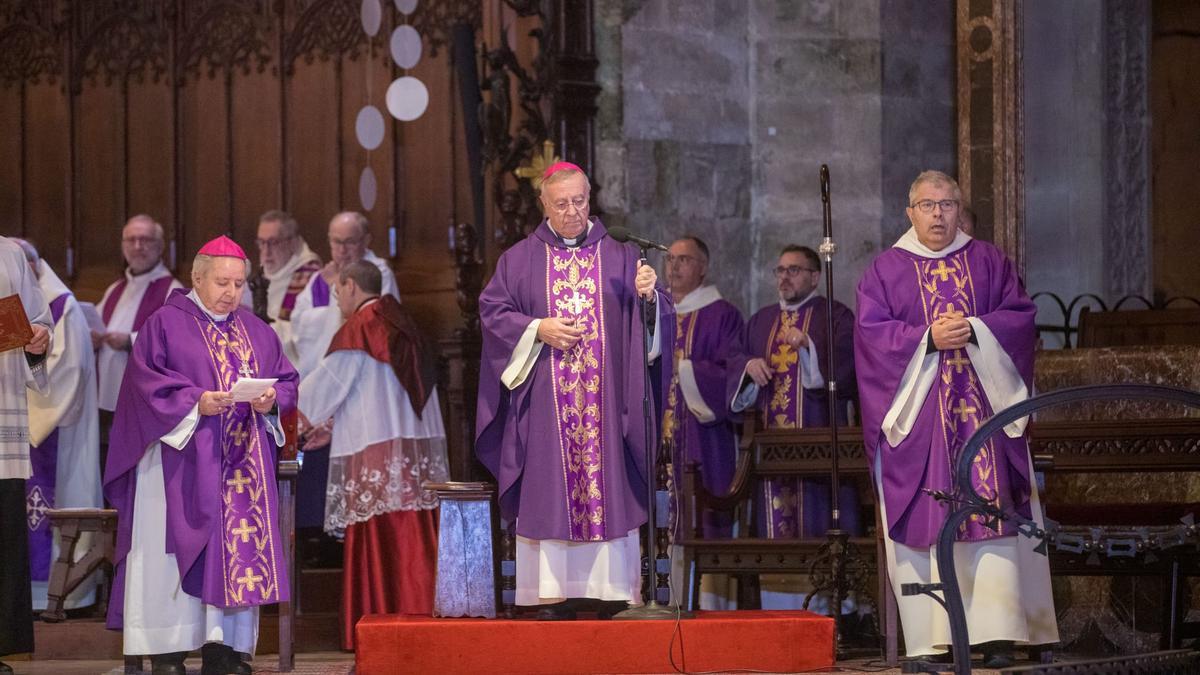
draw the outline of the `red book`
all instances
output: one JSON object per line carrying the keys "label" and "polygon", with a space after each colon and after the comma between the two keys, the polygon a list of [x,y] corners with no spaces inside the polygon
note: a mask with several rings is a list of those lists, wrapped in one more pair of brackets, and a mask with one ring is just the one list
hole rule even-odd
{"label": "red book", "polygon": [[19,295],[15,294],[4,298],[0,298],[0,352],[23,347],[28,344],[33,337],[33,331]]}

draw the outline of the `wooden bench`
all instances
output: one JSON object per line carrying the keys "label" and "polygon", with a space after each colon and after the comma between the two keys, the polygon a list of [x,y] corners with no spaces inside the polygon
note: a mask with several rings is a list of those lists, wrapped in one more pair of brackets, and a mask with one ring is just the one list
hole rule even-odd
{"label": "wooden bench", "polygon": [[[114,509],[52,509],[48,511],[52,528],[59,533],[60,545],[59,556],[52,564],[48,582],[47,607],[41,614],[43,621],[58,622],[66,619],[64,605],[66,597],[95,572],[102,569],[105,579],[98,589],[98,600],[97,609],[100,616],[105,616],[114,566],[117,513]],[[77,551],[81,537],[85,533],[95,533],[90,548],[77,560]]]}

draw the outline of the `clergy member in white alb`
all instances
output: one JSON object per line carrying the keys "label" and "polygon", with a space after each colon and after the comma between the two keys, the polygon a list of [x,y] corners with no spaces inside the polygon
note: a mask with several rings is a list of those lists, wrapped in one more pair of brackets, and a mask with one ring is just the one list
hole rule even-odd
{"label": "clergy member in white alb", "polygon": [[[19,347],[0,352],[0,656],[33,651],[33,627],[30,611],[29,540],[26,519],[25,481],[31,474],[27,412],[27,388],[45,392],[47,387],[46,354],[51,348],[51,318],[49,308],[20,248],[7,238],[0,236],[0,299],[17,296],[29,321],[33,337],[23,350]],[[0,673],[13,673],[8,665],[0,661]],[[5,325],[4,329],[18,329],[17,325]]]}
{"label": "clergy member in white alb", "polygon": [[161,260],[165,245],[165,235],[162,225],[147,215],[136,215],[127,222],[122,231],[121,250],[127,266],[122,277],[108,287],[98,307],[106,327],[105,333],[92,332],[93,346],[98,349],[97,371],[100,409],[109,413],[114,411],[127,361],[138,331],[148,316],[164,304],[171,289],[183,287],[163,265]]}
{"label": "clergy member in white alb", "polygon": [[[299,361],[291,329],[292,314],[299,296],[313,276],[322,270],[321,258],[313,251],[299,234],[297,220],[287,212],[276,210],[264,212],[259,220],[256,236],[256,242],[263,274],[268,282],[266,314],[273,320],[271,326],[279,336],[286,355],[294,365]],[[253,307],[249,286],[247,286],[242,302],[247,307]]]}
{"label": "clergy member in white alb", "polygon": [[302,378],[313,370],[324,355],[330,341],[344,320],[335,301],[340,270],[359,260],[369,261],[379,269],[382,279],[382,294],[401,300],[394,274],[386,260],[376,255],[370,250],[371,237],[369,221],[359,212],[342,212],[334,216],[329,223],[328,231],[331,259],[318,274],[313,275],[304,289],[297,297],[291,318],[294,340],[299,359],[295,364]]}
{"label": "clergy member in white alb", "polygon": [[[33,474],[26,486],[28,522],[30,533],[31,574],[34,610],[46,609],[49,571],[59,554],[60,534],[52,531],[47,510],[51,508],[99,508],[103,506],[99,457],[99,437],[95,362],[88,323],[75,297],[30,242],[14,240],[21,246],[51,311],[53,322],[53,348],[48,355],[46,365],[49,386],[46,393],[28,391],[28,415]],[[96,587],[100,575],[98,571],[66,597],[64,609],[94,605]],[[76,550],[76,560],[82,558],[90,548],[94,532],[81,533]]]}
{"label": "clergy member in white alb", "polygon": [[435,572],[436,528],[434,513],[438,498],[422,489],[422,483],[448,480],[445,433],[436,390],[436,364],[414,320],[395,298],[382,293],[382,278],[377,267],[364,259],[341,269],[337,289],[338,306],[347,320],[334,337],[327,355],[300,386],[299,408],[310,419],[334,418],[324,530],[344,539],[342,611],[342,648],[353,649],[354,625],[362,615],[373,613],[429,614],[432,610]]}

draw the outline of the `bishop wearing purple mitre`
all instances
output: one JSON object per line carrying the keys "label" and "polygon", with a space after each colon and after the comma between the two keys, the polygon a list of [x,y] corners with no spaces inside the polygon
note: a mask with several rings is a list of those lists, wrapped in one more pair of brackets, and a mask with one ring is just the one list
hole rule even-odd
{"label": "bishop wearing purple mitre", "polygon": [[[605,611],[641,601],[639,528],[646,520],[646,454],[642,404],[645,373],[641,351],[646,344],[660,384],[670,379],[670,359],[658,359],[662,345],[671,345],[674,320],[670,296],[657,290],[654,269],[639,262],[638,249],[614,241],[598,219],[588,219],[590,183],[578,166],[560,161],[544,172],[540,200],[547,218],[526,238],[505,251],[479,301],[483,337],[476,447],[479,458],[497,479],[502,516],[516,525],[516,604],[538,607],[542,619],[574,618],[576,597],[613,602]],[[645,343],[637,297],[649,301],[655,327]],[[652,426],[661,406],[650,411]]]}
{"label": "bishop wearing purple mitre", "polygon": [[[925,171],[911,184],[907,212],[913,227],[868,267],[858,285],[855,350],[865,446],[879,486],[889,576],[898,602],[907,652],[911,656],[945,653],[951,640],[946,612],[928,596],[903,596],[903,584],[937,582],[933,547],[950,509],[922,490],[952,491],[956,466],[964,444],[987,417],[1027,398],[1032,379],[1036,308],[1026,294],[1013,263],[996,247],[957,230],[962,195],[955,181],[941,172]],[[997,668],[1011,662],[1012,643],[1044,644],[1058,641],[1047,557],[1033,551],[1037,542],[1019,535],[1011,522],[1000,522],[997,530],[974,518],[958,529],[955,555],[971,640],[985,655],[985,667]],[[1002,508],[1015,510],[1042,523],[1043,519],[1022,419],[989,438],[973,464],[972,481],[978,493]]]}
{"label": "bishop wearing purple mitre", "polygon": [[[297,376],[274,330],[239,305],[249,264],[242,248],[224,236],[203,246],[192,265],[193,290],[172,292],[165,305],[147,319],[134,346],[118,399],[104,479],[105,495],[118,511],[117,565],[107,625],[124,631],[124,654],[151,655],[155,673],[183,673],[186,653],[200,648],[206,673],[250,673],[250,666],[239,654],[252,655],[256,646],[260,606],[288,600],[289,586],[282,550],[275,471],[277,449],[285,440],[278,416],[296,406]],[[274,385],[236,397],[231,392],[236,382],[249,378],[275,380]]]}

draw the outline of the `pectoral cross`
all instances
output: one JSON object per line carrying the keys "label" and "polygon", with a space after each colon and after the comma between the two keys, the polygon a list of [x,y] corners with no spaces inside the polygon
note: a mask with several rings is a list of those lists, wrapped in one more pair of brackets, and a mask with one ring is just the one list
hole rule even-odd
{"label": "pectoral cross", "polygon": [[252,481],[249,477],[243,476],[241,469],[235,470],[234,478],[226,481],[226,485],[235,488],[237,494],[241,494],[245,491],[245,486],[251,483]]}
{"label": "pectoral cross", "polygon": [[961,374],[963,371],[963,367],[970,364],[970,360],[962,355],[960,350],[954,350],[954,358],[947,359],[946,364],[955,368],[957,374]]}
{"label": "pectoral cross", "polygon": [[577,316],[581,314],[587,299],[576,290],[571,297],[567,299],[566,304],[573,315]]}
{"label": "pectoral cross", "polygon": [[249,543],[249,535],[257,532],[259,528],[248,524],[247,519],[241,517],[240,522],[240,527],[230,530],[235,537],[240,537],[243,543]]}
{"label": "pectoral cross", "polygon": [[246,590],[253,592],[258,584],[263,581],[263,577],[255,574],[249,567],[242,576],[236,579],[236,582],[241,585],[245,586]]}
{"label": "pectoral cross", "polygon": [[977,413],[977,408],[967,405],[966,399],[959,399],[958,407],[951,410],[953,414],[958,415],[963,423],[967,422],[970,416]]}
{"label": "pectoral cross", "polygon": [[940,277],[941,282],[945,283],[951,274],[958,274],[958,269],[951,267],[947,267],[944,259],[940,259],[938,265],[938,267],[930,270],[930,273]]}
{"label": "pectoral cross", "polygon": [[253,377],[253,373],[250,371],[250,367],[248,362],[243,362],[240,367],[239,373],[242,377],[249,378]]}

